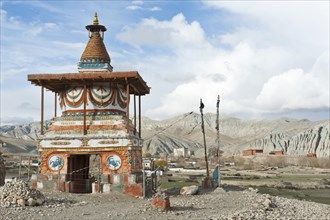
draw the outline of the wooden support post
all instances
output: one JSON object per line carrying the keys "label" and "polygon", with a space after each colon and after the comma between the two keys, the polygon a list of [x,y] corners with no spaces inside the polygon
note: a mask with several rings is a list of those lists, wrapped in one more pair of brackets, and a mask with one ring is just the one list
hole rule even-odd
{"label": "wooden support post", "polygon": [[207,177],[207,181],[209,181],[209,172],[208,163],[207,150],[206,143],[205,132],[204,125],[203,112],[204,104],[202,103],[202,99],[200,99],[200,104],[201,120],[202,131],[203,135],[204,145],[205,161],[206,165]]}
{"label": "wooden support post", "polygon": [[57,115],[57,94],[55,91],[55,98],[54,102],[55,100],[54,107],[54,116],[56,119]]}
{"label": "wooden support post", "polygon": [[98,176],[98,190],[100,194],[101,190],[101,177],[102,171],[101,169],[102,165],[101,167],[102,162],[102,158],[100,153],[99,156],[98,171],[99,175]]}
{"label": "wooden support post", "polygon": [[60,170],[61,168],[59,164],[58,167],[58,191],[61,191],[60,184],[61,184],[60,181]]}
{"label": "wooden support post", "polygon": [[216,127],[217,133],[217,156],[218,172],[218,187],[222,186],[221,185],[221,179],[220,162],[220,134],[219,125],[220,127],[219,116],[219,111],[220,99],[220,95],[218,95],[217,104],[216,103],[217,111]]}
{"label": "wooden support post", "polygon": [[134,136],[136,133],[136,96],[134,93]]}
{"label": "wooden support post", "polygon": [[22,156],[18,157],[20,158],[19,161],[19,179],[21,179],[21,166],[22,160]]}
{"label": "wooden support post", "polygon": [[41,86],[41,135],[44,135],[44,86]]}
{"label": "wooden support post", "polygon": [[141,97],[139,94],[139,136],[141,139]]}
{"label": "wooden support post", "polygon": [[127,118],[126,117],[127,132],[129,133],[130,126],[129,121],[129,110],[130,96],[129,85],[127,82],[126,89],[126,95],[127,99],[126,106],[126,116]]}
{"label": "wooden support post", "polygon": [[30,180],[30,171],[31,165],[30,167],[31,163],[30,165],[31,158],[29,155],[28,160],[28,180]]}
{"label": "wooden support post", "polygon": [[146,196],[146,180],[145,169],[145,165],[142,159],[142,166],[143,172],[142,176],[143,182],[143,188],[142,186],[143,190],[143,198],[147,197]]}
{"label": "wooden support post", "polygon": [[87,99],[87,95],[86,82],[84,85],[84,89],[83,93],[84,97],[84,103],[83,118],[83,134],[86,135],[87,133],[86,118],[86,109]]}

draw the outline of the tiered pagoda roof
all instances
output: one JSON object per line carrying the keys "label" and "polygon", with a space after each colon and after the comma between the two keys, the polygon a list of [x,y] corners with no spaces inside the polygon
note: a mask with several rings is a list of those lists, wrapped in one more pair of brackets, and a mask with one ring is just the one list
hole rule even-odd
{"label": "tiered pagoda roof", "polygon": [[32,74],[28,75],[28,81],[35,85],[44,87],[51,91],[56,92],[62,91],[73,83],[84,84],[89,84],[99,82],[107,82],[114,83],[129,84],[130,88],[130,94],[141,95],[149,94],[150,89],[137,71],[119,72],[112,72],[113,67],[110,64],[111,60],[103,41],[103,37],[106,30],[105,26],[99,24],[97,15],[95,12],[94,20],[92,25],[87,25],[86,28],[89,32],[90,39],[89,40],[78,64],[78,73],[45,74]]}

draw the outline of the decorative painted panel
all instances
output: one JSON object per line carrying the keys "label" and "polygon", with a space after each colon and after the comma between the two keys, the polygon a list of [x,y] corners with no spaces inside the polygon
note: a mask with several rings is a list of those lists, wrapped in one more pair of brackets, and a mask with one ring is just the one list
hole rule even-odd
{"label": "decorative painted panel", "polygon": [[73,140],[41,140],[40,142],[40,146],[43,148],[69,148],[80,147],[81,143],[81,140],[75,139],[71,139]]}
{"label": "decorative painted panel", "polygon": [[[110,85],[109,83],[95,83],[95,84],[87,86],[87,103],[86,110],[99,110],[106,109],[111,111],[112,110],[126,112],[126,99],[127,101],[126,93],[126,89],[122,85],[118,84],[114,85]],[[59,95],[59,101],[62,111],[75,110],[79,109],[83,109],[83,86],[78,86],[73,85],[73,86],[66,90],[62,91]]]}
{"label": "decorative painted panel", "polygon": [[44,140],[40,141],[40,147],[43,148],[73,148],[88,147],[92,148],[101,147],[113,147],[128,146],[129,140],[130,139],[122,138],[114,138],[110,139],[85,139],[59,140]]}
{"label": "decorative painted panel", "polygon": [[103,147],[108,146],[110,147],[115,146],[113,147],[120,146],[128,146],[128,139],[124,139],[118,138],[119,139],[112,138],[114,139],[91,139],[89,142],[89,146],[92,147]]}
{"label": "decorative painted panel", "polygon": [[62,157],[57,155],[54,155],[50,157],[48,161],[48,166],[51,170],[56,171],[60,170],[63,166],[64,165],[64,161]]}
{"label": "decorative painted panel", "polygon": [[114,154],[112,155],[111,155],[107,158],[106,163],[106,165],[109,169],[114,170],[118,170],[120,167],[122,163],[122,161],[120,157],[118,155]]}

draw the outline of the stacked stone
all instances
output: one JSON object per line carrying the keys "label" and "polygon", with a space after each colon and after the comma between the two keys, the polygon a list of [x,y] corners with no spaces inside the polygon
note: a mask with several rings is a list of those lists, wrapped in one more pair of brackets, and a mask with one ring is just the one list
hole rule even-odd
{"label": "stacked stone", "polygon": [[18,206],[25,207],[26,205],[30,206],[34,206],[41,205],[43,204],[45,200],[45,196],[39,191],[30,187],[29,187],[28,183],[21,180],[6,183],[5,184],[4,186],[0,187],[0,206],[3,207]]}

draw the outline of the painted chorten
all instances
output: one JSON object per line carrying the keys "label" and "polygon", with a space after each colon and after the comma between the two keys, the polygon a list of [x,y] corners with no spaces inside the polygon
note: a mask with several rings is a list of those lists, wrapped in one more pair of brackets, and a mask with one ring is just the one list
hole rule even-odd
{"label": "painted chorten", "polygon": [[[121,72],[113,72],[110,58],[103,41],[106,29],[104,25],[99,25],[97,14],[95,13],[93,24],[85,26],[89,33],[89,40],[78,64],[78,73],[48,74],[34,74],[28,75],[28,79],[33,84],[41,87],[41,123],[44,124],[44,88],[55,93],[55,116],[45,131],[42,125],[39,146],[41,161],[39,168],[39,175],[33,179],[33,186],[45,190],[59,189],[68,192],[90,192],[94,191],[107,192],[111,190],[121,191],[134,195],[142,195],[142,149],[143,141],[141,137],[141,96],[149,94],[150,89],[137,71]],[[91,176],[91,155],[98,159],[98,174],[96,178]],[[61,116],[57,118],[57,99],[62,112]],[[130,103],[132,99],[134,112],[130,116]],[[137,114],[139,119],[137,124]]]}

